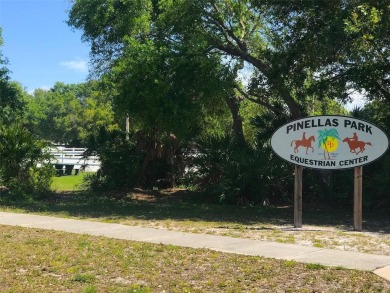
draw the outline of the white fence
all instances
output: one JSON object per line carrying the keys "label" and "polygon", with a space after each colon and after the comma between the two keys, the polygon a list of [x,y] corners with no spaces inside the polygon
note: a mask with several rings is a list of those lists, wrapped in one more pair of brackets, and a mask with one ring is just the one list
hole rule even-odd
{"label": "white fence", "polygon": [[69,166],[73,166],[74,169],[78,170],[82,168],[88,172],[97,172],[100,168],[100,159],[96,156],[89,156],[85,159],[83,155],[86,150],[85,148],[77,148],[55,147],[50,148],[50,153],[53,155],[54,159],[53,163],[59,165]]}

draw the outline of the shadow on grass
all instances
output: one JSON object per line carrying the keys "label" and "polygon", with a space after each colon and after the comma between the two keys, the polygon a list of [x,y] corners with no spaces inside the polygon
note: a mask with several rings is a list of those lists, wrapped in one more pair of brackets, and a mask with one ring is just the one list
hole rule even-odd
{"label": "shadow on grass", "polygon": [[[177,221],[203,221],[221,223],[221,228],[226,223],[252,226],[247,229],[267,229],[266,224],[282,226],[289,230],[293,225],[293,210],[292,206],[274,207],[225,205],[207,202],[202,194],[185,190],[178,190],[167,192],[157,192],[137,189],[127,193],[115,192],[99,196],[81,192],[56,193],[48,199],[37,201],[20,201],[12,200],[8,197],[0,197],[0,207],[21,210],[27,212],[36,212],[57,215],[65,215],[80,218],[103,218],[111,220],[121,219],[152,220],[156,221],[169,219]],[[329,206],[303,205],[303,224],[324,227],[332,226],[344,231],[351,231],[353,219],[352,208],[348,209]],[[390,234],[390,221],[389,210],[365,210],[363,216],[363,229],[366,231],[386,234]]]}

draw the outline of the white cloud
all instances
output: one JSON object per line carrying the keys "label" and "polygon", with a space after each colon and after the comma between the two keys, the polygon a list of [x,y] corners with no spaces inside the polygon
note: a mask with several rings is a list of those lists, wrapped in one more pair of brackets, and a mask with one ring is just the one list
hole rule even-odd
{"label": "white cloud", "polygon": [[27,93],[31,95],[34,94],[35,90],[40,89],[47,91],[51,89],[52,87],[47,85],[44,85],[40,86],[38,88],[30,89],[27,90]]}
{"label": "white cloud", "polygon": [[64,61],[60,62],[60,65],[65,67],[71,70],[72,70],[80,72],[88,72],[88,65],[86,61]]}

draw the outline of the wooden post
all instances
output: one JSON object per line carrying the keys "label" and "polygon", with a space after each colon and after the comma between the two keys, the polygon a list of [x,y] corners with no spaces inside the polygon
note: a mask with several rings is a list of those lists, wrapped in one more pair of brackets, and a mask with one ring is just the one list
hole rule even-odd
{"label": "wooden post", "polygon": [[295,165],[295,170],[294,191],[294,227],[297,228],[301,228],[302,226],[302,179],[303,167],[301,166]]}
{"label": "wooden post", "polygon": [[126,116],[126,138],[127,142],[129,140],[130,126],[130,121],[128,113]]}
{"label": "wooden post", "polygon": [[363,168],[364,167],[360,166],[354,168],[354,225],[353,227],[355,231],[362,231],[362,182]]}

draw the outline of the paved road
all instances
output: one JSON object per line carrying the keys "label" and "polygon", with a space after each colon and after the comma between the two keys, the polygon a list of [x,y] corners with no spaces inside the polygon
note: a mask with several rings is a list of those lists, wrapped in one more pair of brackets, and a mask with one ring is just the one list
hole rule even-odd
{"label": "paved road", "polygon": [[329,266],[341,266],[346,268],[371,271],[384,278],[390,281],[390,256],[376,255],[347,251],[327,249],[290,244],[285,244],[265,241],[236,238],[204,234],[196,234],[150,228],[136,227],[124,225],[78,220],[28,214],[20,214],[16,213],[0,212],[0,225],[8,225],[60,231],[74,233],[108,237],[112,238],[162,244],[168,244],[186,247],[199,248],[206,248],[218,251],[248,255],[259,256],[270,258],[292,260],[305,263],[317,263]]}

